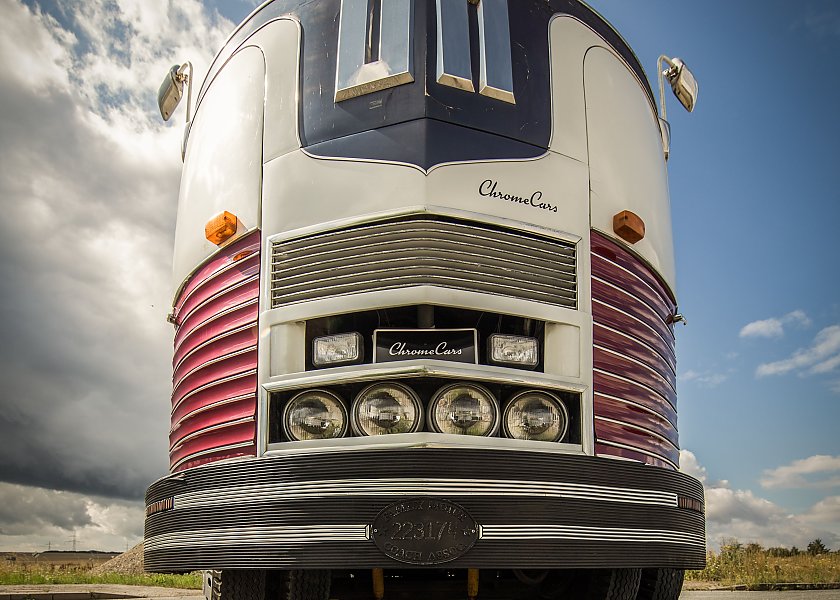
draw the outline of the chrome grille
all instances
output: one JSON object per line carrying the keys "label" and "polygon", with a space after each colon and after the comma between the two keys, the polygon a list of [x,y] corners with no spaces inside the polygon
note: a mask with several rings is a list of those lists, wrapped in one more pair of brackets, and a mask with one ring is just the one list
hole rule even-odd
{"label": "chrome grille", "polygon": [[424,216],[378,222],[273,243],[271,278],[272,308],[298,302],[356,293],[425,285],[494,294],[576,308],[576,261],[574,244],[549,238],[474,222]]}

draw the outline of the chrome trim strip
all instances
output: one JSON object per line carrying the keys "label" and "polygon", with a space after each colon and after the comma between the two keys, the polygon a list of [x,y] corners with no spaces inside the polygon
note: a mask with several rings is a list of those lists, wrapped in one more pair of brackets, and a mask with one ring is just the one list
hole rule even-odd
{"label": "chrome trim strip", "polygon": [[349,524],[347,525],[304,525],[242,528],[238,527],[181,531],[153,536],[146,538],[144,544],[145,550],[154,550],[212,545],[233,545],[238,546],[256,544],[269,544],[274,545],[344,541],[366,541],[369,537],[369,527],[363,524]]}
{"label": "chrome trim strip", "polygon": [[[223,295],[231,291],[245,286],[259,280],[259,272],[257,274],[242,280],[233,285],[223,288],[194,307],[190,311],[183,315],[179,312],[176,316],[179,328],[183,323],[183,322],[200,309],[217,300]],[[210,319],[207,319],[199,324],[202,324]]]}
{"label": "chrome trim strip", "polygon": [[674,351],[668,353],[672,357],[669,361],[668,357],[664,357],[660,352],[651,346],[645,341],[635,337],[625,332],[616,329],[604,323],[594,322],[592,327],[598,327],[606,330],[610,332],[624,337],[632,343],[643,347],[652,353],[662,357],[664,361],[668,366],[669,370],[676,375],[676,371],[672,363],[676,362],[674,358],[673,359]]}
{"label": "chrome trim strip", "polygon": [[[173,381],[173,388],[177,387],[189,376],[205,368],[225,361],[257,350],[257,345],[255,344],[242,349],[233,351],[233,352],[213,358],[204,363],[198,365],[182,375],[178,379]],[[173,368],[173,372],[177,370]],[[253,328],[253,325],[248,326]]]}
{"label": "chrome trim strip", "polygon": [[656,543],[661,542],[692,545],[705,547],[705,537],[697,534],[668,530],[623,528],[611,528],[589,527],[543,524],[537,525],[482,525],[483,539],[488,540],[527,539],[557,539],[598,540],[644,542]]}
{"label": "chrome trim strip", "polygon": [[[611,372],[596,368],[593,368],[593,373],[599,373],[606,376],[613,377],[620,380],[639,387],[660,398],[665,402],[673,407],[673,404],[664,396],[659,392],[646,385],[631,379],[627,378],[616,373]],[[594,393],[599,393],[596,389]]]}
{"label": "chrome trim strip", "polygon": [[174,432],[174,427],[179,425],[189,418],[200,413],[228,404],[239,402],[245,400],[253,400],[255,394],[246,394],[228,398],[226,398],[221,400],[198,408],[183,415],[173,426],[168,433],[170,434]]}
{"label": "chrome trim strip", "polygon": [[347,367],[336,367],[329,372],[313,371],[277,376],[262,385],[267,392],[283,391],[300,387],[316,387],[333,384],[368,381],[374,381],[384,378],[439,377],[450,378],[477,379],[510,385],[531,386],[578,393],[584,393],[587,389],[586,385],[552,376],[515,369],[484,365],[472,365],[456,366],[456,363],[427,359],[394,363],[365,364]]}
{"label": "chrome trim strip", "polygon": [[171,452],[177,449],[185,443],[190,441],[207,433],[250,422],[256,422],[253,416],[246,417],[230,421],[227,421],[209,426],[193,432],[182,438],[170,446],[169,451]]}
{"label": "chrome trim strip", "polygon": [[[187,455],[171,466],[170,470],[174,472],[183,464],[188,461],[206,455],[224,451],[250,447],[254,445],[254,441],[247,441],[245,442],[221,446],[212,448],[191,454]],[[253,459],[253,455],[238,457],[228,457],[223,460],[249,459]]]}
{"label": "chrome trim strip", "polygon": [[178,403],[172,406],[172,410],[173,412],[189,398],[209,388],[252,375],[256,375],[257,371],[256,369],[250,369],[209,383],[190,391],[188,394],[184,395]]}
{"label": "chrome trim strip", "polygon": [[329,440],[316,440],[291,442],[287,441],[269,444],[265,453],[270,456],[305,455],[322,455],[328,452],[347,452],[371,450],[427,448],[466,449],[487,449],[520,452],[524,451],[545,454],[586,455],[581,444],[520,440],[498,437],[474,436],[428,432],[415,432],[417,433],[340,438]]}
{"label": "chrome trim strip", "polygon": [[[652,313],[661,319],[657,310],[647,300],[628,291],[618,286],[611,282],[596,275],[592,275],[592,280],[598,282],[621,292],[632,297],[649,309],[651,313]],[[649,284],[647,287],[650,288]]]}
{"label": "chrome trim strip", "polygon": [[[643,285],[652,291],[655,296],[663,300],[663,304],[668,305],[672,303],[671,298],[663,298],[662,294],[657,290],[650,286],[651,285],[636,273],[594,251],[591,253],[600,259],[629,274]],[[602,234],[610,239],[609,234]],[[653,272],[657,272],[657,270],[650,267]],[[645,261],[645,266],[650,265]],[[634,253],[633,256],[637,256]]]}
{"label": "chrome trim strip", "polygon": [[[267,242],[272,243],[279,240],[289,240],[311,236],[320,233],[402,217],[420,215],[451,217],[506,228],[520,232],[544,236],[577,245],[582,239],[580,235],[484,213],[479,213],[435,205],[421,205],[371,213],[325,222],[267,236]],[[536,160],[543,157],[523,160],[507,159],[492,162],[522,162]],[[355,162],[370,162],[353,159],[334,159]],[[484,164],[488,161],[471,161],[477,164]],[[320,157],[312,157],[316,159],[333,160]]]}
{"label": "chrome trim strip", "polygon": [[[184,297],[179,299],[182,305],[188,301],[200,290],[219,276],[239,265],[244,261],[260,255],[261,245],[258,240],[256,249],[238,260],[234,261],[232,256],[230,262],[221,266],[216,270],[206,275],[204,279]],[[216,252],[209,258],[204,260],[192,273],[196,273],[202,267],[213,259],[216,255]],[[235,241],[241,240],[243,236],[235,237]],[[224,249],[233,244],[231,243],[225,245]],[[193,277],[188,277],[186,281],[190,281]],[[258,229],[256,228],[250,231]]]}
{"label": "chrome trim strip", "polygon": [[660,379],[676,394],[677,392],[674,385],[663,375],[649,365],[633,357],[609,348],[607,348],[598,344],[593,344],[593,348],[618,357],[634,363],[653,374],[656,379]]}
{"label": "chrome trim strip", "polygon": [[[361,254],[354,253],[352,258],[362,258],[382,256],[390,256],[394,253],[388,246],[393,240],[375,241],[376,238],[395,237],[393,232],[367,232],[363,229],[354,229],[327,232],[306,238],[309,243],[305,248],[294,249],[301,254],[305,253],[305,260],[314,262],[322,256],[332,254],[335,250],[321,250],[322,247],[338,242],[349,243],[357,240],[364,245],[365,253]],[[432,233],[446,235],[454,232],[429,227],[422,230],[416,230],[400,235],[398,242],[403,244],[411,242],[434,242],[440,244],[447,244],[464,250],[457,255],[487,259],[487,255],[469,251],[476,249],[476,244],[453,239],[430,238],[427,234]],[[571,269],[575,266],[575,248],[570,243],[568,248],[553,248],[559,253],[555,258]],[[509,256],[520,256],[528,260],[533,260],[533,256],[512,250],[506,250],[504,255],[496,255],[491,258],[497,261],[517,265],[522,263],[505,258]],[[478,234],[482,228],[466,226],[464,231],[458,232],[462,239],[471,239],[481,242],[486,239]],[[332,233],[359,231],[360,235],[345,235],[340,240],[328,234]],[[276,246],[286,243],[281,241],[273,244],[272,259],[279,253]],[[417,220],[413,223],[419,222],[439,224],[439,221],[430,220],[426,221]],[[509,235],[521,238],[525,241],[530,241],[520,234],[514,233]],[[312,271],[317,274],[322,271]]]}
{"label": "chrome trim strip", "polygon": [[545,158],[549,156],[562,156],[579,163],[582,162],[577,159],[549,149],[545,153],[538,156],[518,159],[514,158],[501,159],[479,160],[452,161],[433,165],[427,169],[411,163],[378,159],[335,157],[322,156],[310,153],[306,148],[302,147],[298,150],[309,158],[318,160],[351,162],[377,164],[412,168],[426,175],[441,167],[475,164],[485,164],[511,162],[526,162],[533,161]]}
{"label": "chrome trim strip", "polygon": [[679,452],[679,448],[672,442],[663,436],[647,428],[638,425],[623,421],[602,416],[595,415],[595,420],[612,423],[631,429],[636,430],[641,434],[648,435],[657,438],[663,442],[675,448]]}
{"label": "chrome trim strip", "polygon": [[[227,337],[235,335],[256,327],[256,322],[249,322],[234,329],[223,331],[201,343],[188,352],[179,360],[177,364],[173,365],[173,372],[178,370],[178,369],[183,363],[183,362],[202,349],[211,344]],[[253,302],[254,303],[258,302],[256,298]]]}
{"label": "chrome trim strip", "polygon": [[604,393],[605,392],[595,391],[594,396],[603,398],[630,405],[637,409],[648,413],[665,421],[676,431],[678,431],[676,424],[672,422],[664,415],[648,407],[631,400]]}
{"label": "chrome trim strip", "polygon": [[[236,235],[232,238],[224,242],[222,246],[213,251],[210,255],[204,258],[183,280],[177,287],[173,296],[172,306],[174,307],[176,301],[184,288],[193,277],[198,270],[217,256],[227,250],[229,246],[260,229],[255,226],[239,235]],[[194,111],[193,120],[195,119],[195,115],[198,105],[196,104]],[[212,278],[216,271],[208,277]],[[266,0],[269,2],[274,0]]]}
{"label": "chrome trim strip", "polygon": [[[679,471],[679,466],[675,463],[668,459],[655,453],[636,447],[625,444],[599,439],[596,443],[603,445],[629,450],[645,454],[668,464],[678,471]],[[610,455],[596,454],[596,456],[602,457],[601,456],[607,457]]]}
{"label": "chrome trim strip", "polygon": [[596,303],[609,308],[641,324],[646,328],[654,333],[656,337],[662,340],[666,348],[672,349],[673,347],[674,340],[667,340],[657,331],[647,323],[631,314],[628,313],[613,305],[593,297],[592,300],[592,304]]}
{"label": "chrome trim strip", "polygon": [[326,480],[306,482],[286,482],[269,485],[251,485],[214,488],[175,495],[175,509],[228,505],[265,503],[279,500],[358,496],[424,496],[451,495],[532,497],[536,496],[670,507],[678,507],[677,494],[669,492],[568,483],[478,479],[472,480],[416,478],[364,479]]}
{"label": "chrome trim strip", "polygon": [[[184,335],[174,348],[173,352],[176,353],[180,350],[181,346],[200,328],[204,327],[211,323],[220,319],[235,311],[242,309],[250,305],[259,303],[259,298],[253,298],[229,308],[221,312],[215,314],[194,326],[190,332]],[[249,322],[250,326],[254,326],[254,322]]]}
{"label": "chrome trim strip", "polygon": [[[434,285],[539,301],[573,308],[577,306],[576,247],[572,244],[543,236],[524,236],[513,230],[494,231],[483,223],[455,222],[426,218],[404,222],[390,219],[343,229],[335,229],[298,239],[271,241],[270,295],[272,307],[353,293],[411,286]],[[542,271],[548,281],[536,285],[532,280],[540,272],[532,266],[539,255],[552,251],[561,253],[566,257],[551,269]],[[461,252],[464,238],[475,240],[467,252]],[[424,241],[429,243],[406,246],[406,243]],[[408,237],[398,235],[401,227]]]}

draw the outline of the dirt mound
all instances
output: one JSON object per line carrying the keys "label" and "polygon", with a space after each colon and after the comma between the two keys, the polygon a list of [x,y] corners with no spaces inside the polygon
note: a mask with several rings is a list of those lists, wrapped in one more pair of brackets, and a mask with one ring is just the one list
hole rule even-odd
{"label": "dirt mound", "polygon": [[140,574],[144,574],[143,551],[143,543],[141,542],[126,552],[117,556],[110,560],[92,569],[91,573],[97,575],[111,573],[116,573],[129,575]]}

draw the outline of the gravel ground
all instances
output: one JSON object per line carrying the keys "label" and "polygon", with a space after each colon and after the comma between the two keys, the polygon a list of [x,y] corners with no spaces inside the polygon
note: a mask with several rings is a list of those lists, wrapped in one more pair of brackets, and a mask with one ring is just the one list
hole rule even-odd
{"label": "gravel ground", "polygon": [[129,550],[98,566],[91,570],[92,574],[99,575],[109,573],[115,573],[129,575],[144,574],[143,551],[143,544],[142,542]]}

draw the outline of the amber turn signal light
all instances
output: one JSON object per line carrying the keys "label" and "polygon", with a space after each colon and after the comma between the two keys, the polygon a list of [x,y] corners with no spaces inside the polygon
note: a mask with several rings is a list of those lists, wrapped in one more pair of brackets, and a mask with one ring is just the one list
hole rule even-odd
{"label": "amber turn signal light", "polygon": [[645,234],[645,225],[643,220],[633,212],[625,210],[613,216],[613,228],[615,233],[621,238],[631,244],[633,244],[644,238]]}
{"label": "amber turn signal light", "polygon": [[227,211],[223,211],[209,220],[205,226],[205,235],[207,240],[219,246],[234,235],[237,229],[237,217],[233,214]]}

